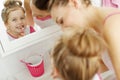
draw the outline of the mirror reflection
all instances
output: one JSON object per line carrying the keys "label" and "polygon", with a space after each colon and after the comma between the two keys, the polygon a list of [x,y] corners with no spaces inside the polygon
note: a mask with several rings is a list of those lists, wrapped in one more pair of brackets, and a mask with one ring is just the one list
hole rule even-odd
{"label": "mirror reflection", "polygon": [[45,11],[41,11],[39,10],[33,5],[32,0],[2,0],[2,3],[0,3],[2,6],[0,9],[1,13],[1,20],[0,20],[3,25],[4,26],[0,26],[5,28],[3,29],[6,30],[6,33],[9,40],[12,41],[16,39],[18,39],[24,36],[34,32],[39,31],[42,29],[47,28],[47,27],[55,24],[55,23],[51,18],[50,14],[49,13]]}

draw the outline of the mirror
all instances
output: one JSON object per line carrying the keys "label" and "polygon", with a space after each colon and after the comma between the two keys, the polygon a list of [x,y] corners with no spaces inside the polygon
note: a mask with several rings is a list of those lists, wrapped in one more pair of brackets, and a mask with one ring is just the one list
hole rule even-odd
{"label": "mirror", "polygon": [[[58,27],[58,25],[54,24],[56,23],[51,21],[53,20],[48,20],[44,21],[43,19],[43,23],[41,20],[42,27],[40,26],[36,26],[35,24],[34,28],[35,26],[35,32],[24,36],[13,40],[10,40],[8,36],[8,33],[6,32],[7,30],[6,26],[3,21],[1,17],[0,19],[0,25],[1,23],[0,28],[0,35],[1,45],[4,52],[1,54],[4,55],[9,54],[14,52],[15,51],[19,49],[24,48],[27,46],[31,45],[45,38],[45,37],[49,37],[50,35],[54,35],[56,33],[60,31],[60,27]],[[0,15],[1,13],[1,12],[4,7],[3,6],[3,2],[6,0],[1,0],[0,5],[1,5],[0,10]],[[43,28],[43,24],[45,25]],[[22,1],[23,3],[23,0]]]}
{"label": "mirror", "polygon": [[[6,8],[4,5],[5,0],[1,0],[3,1],[0,4],[1,4],[0,11],[1,16],[0,23],[2,24],[3,28],[2,30],[6,30],[6,33],[10,41],[12,41],[16,39],[18,39],[24,36],[40,30],[43,29],[44,29],[50,26],[55,24],[55,22],[51,19],[50,15],[48,15],[44,17],[40,17],[37,11],[36,10],[36,9],[38,10],[36,7],[35,9],[35,5],[34,7],[30,1],[29,5],[28,4],[28,3],[25,5],[24,2],[24,0],[21,0],[23,5],[18,7],[16,7],[16,4],[19,5],[19,3],[17,2],[11,6],[11,4],[7,5],[7,7],[11,7],[12,8]],[[31,9],[31,13],[28,13],[28,11],[30,11]],[[27,5],[29,8],[25,6]],[[22,9],[23,7],[24,9],[24,10]],[[24,12],[25,9],[25,14]],[[35,11],[36,11],[36,12],[32,12]],[[32,15],[33,13],[33,17]],[[31,5],[31,8],[30,6]],[[1,14],[2,13],[4,14]],[[32,22],[33,21],[35,22]]]}

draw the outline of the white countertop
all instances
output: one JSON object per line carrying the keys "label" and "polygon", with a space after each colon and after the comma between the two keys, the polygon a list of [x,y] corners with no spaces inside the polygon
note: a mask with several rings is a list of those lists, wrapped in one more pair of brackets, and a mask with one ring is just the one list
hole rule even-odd
{"label": "white countertop", "polygon": [[51,76],[50,77],[51,72],[50,71],[46,71],[42,76],[38,77],[32,77],[28,70],[26,68],[25,70],[20,73],[19,73],[15,76],[17,80],[53,80]]}
{"label": "white countertop", "polygon": [[53,80],[51,76],[50,77],[51,73],[51,69],[52,71],[51,67],[51,63],[50,60],[51,62],[49,54],[46,54],[46,56],[45,54],[43,58],[44,62],[44,69],[45,71],[43,75],[39,77],[32,77],[32,76],[27,68],[27,67],[17,74],[14,76],[18,79],[16,80]]}

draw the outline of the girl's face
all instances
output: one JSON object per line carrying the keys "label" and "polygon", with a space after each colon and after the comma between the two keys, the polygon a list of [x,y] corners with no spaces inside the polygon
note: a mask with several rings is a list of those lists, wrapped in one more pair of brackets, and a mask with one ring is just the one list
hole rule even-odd
{"label": "girl's face", "polygon": [[75,2],[71,2],[74,0],[69,1],[69,3],[67,5],[63,6],[58,6],[60,5],[56,6],[53,6],[51,10],[51,14],[52,18],[56,21],[56,23],[60,25],[63,29],[69,27],[74,26],[77,25],[75,26],[80,26],[85,25],[86,21],[85,16],[86,11],[84,10],[86,10],[83,4],[80,3],[80,1],[78,2],[73,3]]}
{"label": "girl's face", "polygon": [[24,33],[24,31],[26,27],[26,23],[25,16],[24,12],[20,9],[16,10],[15,10],[9,13],[7,23],[6,22],[7,30],[9,30],[11,33],[16,34],[20,34]]}

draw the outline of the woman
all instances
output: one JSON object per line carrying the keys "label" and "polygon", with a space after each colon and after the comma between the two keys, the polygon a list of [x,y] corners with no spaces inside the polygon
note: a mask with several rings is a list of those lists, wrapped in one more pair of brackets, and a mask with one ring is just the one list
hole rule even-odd
{"label": "woman", "polygon": [[[119,80],[120,80],[120,72],[119,74],[120,68],[120,60],[119,56],[120,50],[120,35],[117,34],[120,34],[120,26],[119,28],[120,22],[120,10],[118,9],[111,8],[97,7],[91,5],[91,1],[89,0],[50,0],[50,2],[47,1],[46,3],[48,8],[51,13],[52,18],[57,22],[55,23],[57,23],[63,27],[61,28],[66,28],[73,25],[81,25],[88,26],[88,25],[95,29],[98,32],[103,36],[109,47],[109,55],[112,61],[113,66],[118,79]],[[40,9],[41,9],[41,6],[37,5],[39,3],[35,3],[36,7]]]}
{"label": "woman", "polygon": [[[42,29],[55,24],[56,23],[52,20],[49,12],[45,10],[41,10],[37,9],[35,5],[33,4],[34,0],[24,0],[24,5],[26,13],[26,17],[27,21],[28,24],[34,26],[36,24],[40,27],[37,27],[37,29],[42,28]],[[45,9],[47,9],[46,7]],[[35,27],[36,29],[36,26]]]}

